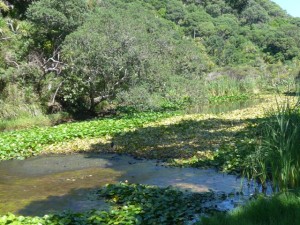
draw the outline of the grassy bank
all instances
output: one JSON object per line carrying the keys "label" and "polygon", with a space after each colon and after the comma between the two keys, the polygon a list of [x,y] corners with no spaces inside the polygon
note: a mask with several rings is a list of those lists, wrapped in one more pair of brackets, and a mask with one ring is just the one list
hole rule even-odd
{"label": "grassy bank", "polygon": [[37,127],[46,127],[53,126],[53,125],[61,123],[62,121],[66,121],[70,118],[68,114],[58,113],[59,114],[45,115],[42,114],[38,116],[30,116],[11,119],[5,119],[0,120],[0,132],[12,131],[16,130],[27,129]]}
{"label": "grassy bank", "polygon": [[291,193],[283,193],[275,196],[271,198],[265,197],[261,197],[257,200],[251,201],[246,205],[226,214],[222,213],[209,218],[203,218],[199,225],[285,225],[289,224],[298,225],[300,224],[300,200],[299,195]]}

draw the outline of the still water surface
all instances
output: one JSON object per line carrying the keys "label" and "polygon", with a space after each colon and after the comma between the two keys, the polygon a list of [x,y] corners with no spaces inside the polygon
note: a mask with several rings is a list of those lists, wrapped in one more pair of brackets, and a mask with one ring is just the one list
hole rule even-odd
{"label": "still water surface", "polygon": [[81,154],[67,155],[45,156],[32,158],[20,161],[16,160],[0,162],[0,214],[11,212],[21,215],[42,215],[64,210],[83,211],[95,208],[107,208],[107,205],[102,200],[96,199],[95,191],[100,187],[108,183],[114,183],[127,180],[127,182],[155,185],[163,187],[172,186],[197,192],[203,192],[211,190],[229,193],[239,191],[241,186],[241,181],[234,176],[219,173],[212,169],[177,168],[173,168],[157,165],[156,161],[134,159],[132,157],[113,154]]}

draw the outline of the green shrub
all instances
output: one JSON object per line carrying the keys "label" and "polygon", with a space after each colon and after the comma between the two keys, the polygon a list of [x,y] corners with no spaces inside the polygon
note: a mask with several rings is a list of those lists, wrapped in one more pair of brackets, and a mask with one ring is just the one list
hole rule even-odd
{"label": "green shrub", "polygon": [[204,83],[202,78],[197,76],[185,77],[176,76],[172,76],[166,75],[165,80],[160,82],[164,83],[162,87],[155,89],[152,84],[144,84],[133,87],[128,90],[120,92],[117,96],[117,102],[122,105],[129,106],[134,108],[138,111],[145,111],[174,110],[183,109],[191,105],[203,104],[206,100],[206,95],[204,91]]}

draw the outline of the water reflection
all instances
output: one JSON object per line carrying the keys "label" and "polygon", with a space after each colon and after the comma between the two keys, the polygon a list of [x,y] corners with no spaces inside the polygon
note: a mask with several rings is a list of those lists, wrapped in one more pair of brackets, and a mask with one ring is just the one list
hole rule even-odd
{"label": "water reflection", "polygon": [[241,185],[241,181],[234,176],[219,173],[212,169],[176,168],[168,168],[162,165],[157,165],[157,161],[141,160],[126,156],[122,156],[114,154],[97,154],[83,154],[52,156],[31,158],[23,161],[5,161],[0,163],[0,214],[11,212],[24,215],[40,215],[63,210],[82,211],[94,208],[104,208],[108,206],[102,201],[96,200],[95,190],[107,183],[113,183],[126,180],[129,182],[154,185],[165,187],[171,185],[182,189],[186,189],[197,192],[203,192],[211,190],[219,192],[232,193],[240,190]]}

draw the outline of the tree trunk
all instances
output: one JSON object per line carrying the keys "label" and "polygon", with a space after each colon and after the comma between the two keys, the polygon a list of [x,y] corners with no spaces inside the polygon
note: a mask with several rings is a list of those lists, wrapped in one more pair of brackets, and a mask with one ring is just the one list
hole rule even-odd
{"label": "tree trunk", "polygon": [[89,92],[90,104],[90,108],[89,110],[92,115],[96,114],[95,109],[96,105],[95,103],[94,90],[94,86],[91,81],[90,83],[89,81],[90,88]]}

